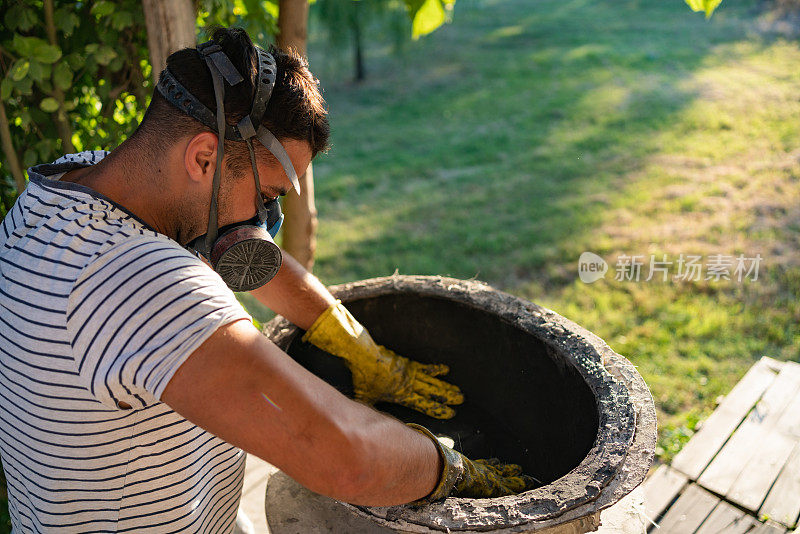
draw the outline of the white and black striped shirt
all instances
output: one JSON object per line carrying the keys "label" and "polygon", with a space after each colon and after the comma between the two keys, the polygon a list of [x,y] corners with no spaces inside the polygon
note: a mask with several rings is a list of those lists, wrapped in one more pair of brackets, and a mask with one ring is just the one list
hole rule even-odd
{"label": "white and black striped shirt", "polygon": [[68,171],[100,161],[106,152],[83,152],[29,169],[30,183],[3,221],[0,236],[0,451],[8,485],[9,506],[14,532],[231,532],[240,499],[245,453],[184,419],[158,399],[178,367],[220,326],[249,316],[217,274],[170,238],[155,232],[125,209],[84,186],[50,179]]}

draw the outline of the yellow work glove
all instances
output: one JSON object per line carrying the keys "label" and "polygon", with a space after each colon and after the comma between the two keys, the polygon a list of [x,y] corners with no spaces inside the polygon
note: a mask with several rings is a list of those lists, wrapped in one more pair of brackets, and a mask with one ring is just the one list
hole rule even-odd
{"label": "yellow work glove", "polygon": [[396,403],[416,410],[435,418],[448,419],[455,415],[455,411],[447,404],[459,404],[463,402],[463,395],[458,387],[433,377],[448,373],[449,367],[443,364],[423,364],[398,355],[386,347],[376,344],[367,331],[349,312],[339,300],[322,313],[301,339],[331,354],[343,358],[351,372],[356,399],[369,404],[381,401]]}
{"label": "yellow work glove", "polygon": [[491,498],[517,494],[540,486],[533,477],[522,474],[522,468],[515,464],[503,464],[497,458],[470,460],[461,453],[444,445],[425,427],[412,423],[406,425],[431,438],[436,445],[443,462],[443,468],[439,482],[430,495],[408,504],[415,505],[427,504],[449,496],[476,498]]}

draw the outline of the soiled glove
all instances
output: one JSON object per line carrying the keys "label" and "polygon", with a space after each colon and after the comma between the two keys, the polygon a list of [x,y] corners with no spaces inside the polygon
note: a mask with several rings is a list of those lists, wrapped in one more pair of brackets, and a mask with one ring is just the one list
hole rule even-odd
{"label": "soiled glove", "polygon": [[459,452],[444,445],[425,427],[412,423],[406,424],[429,437],[436,445],[443,462],[443,470],[438,484],[431,494],[409,504],[414,505],[426,504],[449,496],[479,498],[488,498],[512,495],[535,488],[539,485],[533,477],[522,474],[522,469],[519,465],[501,463],[497,458],[470,460]]}
{"label": "soiled glove", "polygon": [[335,304],[322,313],[304,335],[302,339],[329,353],[344,359],[352,374],[355,398],[371,405],[379,401],[393,402],[416,410],[435,418],[446,419],[454,417],[455,411],[447,404],[459,404],[463,402],[463,395],[458,387],[433,377],[448,373],[449,369],[445,364],[423,364],[398,355],[389,349],[375,343],[368,332],[349,312],[338,299]]}

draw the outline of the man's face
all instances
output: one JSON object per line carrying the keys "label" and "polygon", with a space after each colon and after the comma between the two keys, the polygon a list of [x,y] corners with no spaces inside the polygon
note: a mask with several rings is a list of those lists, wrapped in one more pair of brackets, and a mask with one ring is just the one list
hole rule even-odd
{"label": "man's face", "polygon": [[[231,176],[223,166],[218,203],[218,227],[249,220],[257,214],[255,182],[251,165],[248,157],[244,165],[244,170],[240,176]],[[274,165],[270,166],[264,161],[263,154],[268,151],[260,146],[255,150],[261,190],[259,195],[263,202],[288,193],[293,190],[293,185],[280,164],[273,160]],[[294,168],[298,176],[302,176],[311,162],[311,150],[308,142],[286,139],[281,141],[291,160]],[[258,145],[257,140],[254,145]]]}

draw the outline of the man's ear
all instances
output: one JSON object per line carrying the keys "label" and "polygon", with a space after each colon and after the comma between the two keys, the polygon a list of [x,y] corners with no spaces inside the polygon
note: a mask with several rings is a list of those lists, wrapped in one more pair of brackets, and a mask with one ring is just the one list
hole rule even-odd
{"label": "man's ear", "polygon": [[213,178],[216,167],[216,163],[218,143],[218,138],[216,134],[211,132],[202,132],[191,138],[186,146],[184,154],[184,163],[187,173],[192,181],[199,182],[203,182],[207,181],[210,183]]}

